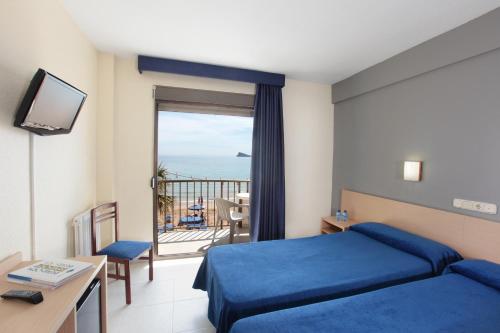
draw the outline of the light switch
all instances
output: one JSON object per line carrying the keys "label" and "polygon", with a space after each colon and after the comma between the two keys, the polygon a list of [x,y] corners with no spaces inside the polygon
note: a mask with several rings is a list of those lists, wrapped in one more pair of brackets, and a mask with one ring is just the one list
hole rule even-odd
{"label": "light switch", "polygon": [[467,200],[461,199],[454,199],[453,202],[453,206],[457,208],[474,211],[482,213],[491,214],[497,214],[497,206],[496,204],[481,202]]}

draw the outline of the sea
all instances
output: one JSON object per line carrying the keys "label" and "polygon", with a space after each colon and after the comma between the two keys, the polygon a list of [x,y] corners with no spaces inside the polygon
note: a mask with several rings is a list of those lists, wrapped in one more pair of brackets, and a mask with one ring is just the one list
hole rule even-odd
{"label": "sea", "polygon": [[204,179],[217,180],[221,179],[242,180],[246,180],[250,179],[250,174],[251,158],[247,157],[225,156],[159,156],[159,160],[169,173],[169,179]]}

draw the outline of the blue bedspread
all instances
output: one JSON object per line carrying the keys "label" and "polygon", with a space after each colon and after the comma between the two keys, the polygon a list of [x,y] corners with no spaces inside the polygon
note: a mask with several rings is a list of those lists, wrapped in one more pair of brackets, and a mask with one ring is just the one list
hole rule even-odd
{"label": "blue bedspread", "polygon": [[376,332],[390,333],[394,332],[421,333],[446,332],[461,333],[500,333],[500,265],[483,261],[467,260],[452,265],[443,276],[392,287],[341,299],[263,314],[243,319],[234,324],[231,333],[251,333],[255,332],[266,333],[312,333],[333,332],[338,333],[347,332],[351,333],[361,332],[365,333]]}
{"label": "blue bedspread", "polygon": [[[440,273],[440,268],[444,267],[443,258],[446,263],[461,259],[457,253],[444,245],[386,226],[374,223],[368,223],[354,231],[306,238],[233,245],[217,247],[209,250],[198,272],[193,288],[207,290],[209,297],[208,317],[218,332],[228,332],[233,323],[238,319],[262,313],[343,297],[397,284],[429,277]],[[399,239],[399,247],[395,247],[373,238],[373,234],[387,234],[388,239],[392,238]],[[405,245],[409,249],[419,248],[423,250],[418,254],[405,252]]]}

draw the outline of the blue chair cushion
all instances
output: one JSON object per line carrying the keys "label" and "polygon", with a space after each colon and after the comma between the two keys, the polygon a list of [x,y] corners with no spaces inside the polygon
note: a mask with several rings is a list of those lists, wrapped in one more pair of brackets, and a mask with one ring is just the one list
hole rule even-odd
{"label": "blue chair cushion", "polygon": [[150,242],[134,241],[118,241],[111,244],[97,252],[98,255],[106,255],[112,257],[123,259],[127,259],[131,260],[138,257],[145,251],[150,249],[152,245]]}

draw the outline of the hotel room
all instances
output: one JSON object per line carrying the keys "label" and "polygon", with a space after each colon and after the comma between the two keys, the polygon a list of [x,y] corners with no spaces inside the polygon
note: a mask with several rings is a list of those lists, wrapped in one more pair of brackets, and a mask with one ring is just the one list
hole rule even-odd
{"label": "hotel room", "polygon": [[442,332],[500,332],[500,181],[500,157],[494,148],[500,139],[500,0],[453,0],[431,1],[401,0],[268,0],[240,1],[218,0],[0,0],[0,332],[171,332],[175,333]]}

